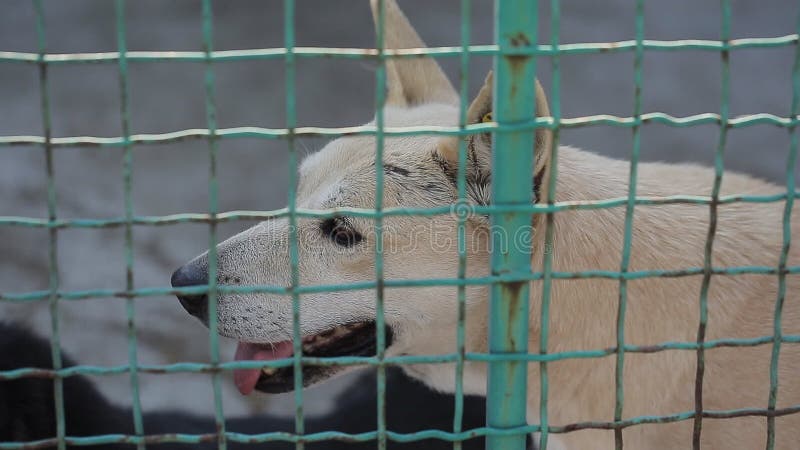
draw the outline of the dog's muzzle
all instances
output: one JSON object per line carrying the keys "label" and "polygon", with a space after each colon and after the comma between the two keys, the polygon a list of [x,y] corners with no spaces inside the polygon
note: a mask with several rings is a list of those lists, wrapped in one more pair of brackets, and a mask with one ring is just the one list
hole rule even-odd
{"label": "dog's muzzle", "polygon": [[[197,261],[193,261],[176,270],[171,277],[171,284],[173,288],[177,288],[199,286],[204,286],[208,285],[208,272],[206,266]],[[208,319],[208,296],[204,293],[202,294],[176,294],[181,304],[188,313],[206,323]]]}

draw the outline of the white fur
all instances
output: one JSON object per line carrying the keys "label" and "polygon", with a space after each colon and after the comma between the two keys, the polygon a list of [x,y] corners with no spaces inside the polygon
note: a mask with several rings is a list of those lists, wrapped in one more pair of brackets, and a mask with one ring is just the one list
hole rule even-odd
{"label": "white fur", "polygon": [[[350,137],[335,140],[301,164],[297,207],[315,209],[375,206],[374,138]],[[616,317],[619,294],[619,281],[598,278],[553,281],[548,352],[604,349],[616,346]],[[673,204],[635,207],[630,271],[701,267],[709,222],[708,205]],[[624,342],[634,345],[652,345],[672,341],[692,342],[697,338],[701,276],[630,280]],[[455,286],[385,289],[386,320],[397,337],[387,354],[438,354],[455,352],[457,302]],[[674,350],[649,354],[627,353],[624,371],[624,418],[693,411],[696,352]],[[427,207],[451,204],[456,189],[431,154],[452,161],[455,139],[424,136],[386,138],[384,163],[409,170],[409,176],[386,173],[384,207]],[[386,217],[384,239],[397,247],[384,255],[385,279],[456,278],[458,263],[456,245],[441,245],[444,237],[456,242],[456,217],[446,215],[434,217]],[[625,207],[559,212],[554,218],[553,267],[555,271],[620,270]],[[783,203],[735,203],[720,205],[712,258],[715,267],[758,266],[777,267],[781,248]],[[712,276],[708,298],[709,319],[706,340],[771,336],[778,280],[776,275]],[[551,424],[613,420],[615,393],[615,357],[576,359],[549,363],[549,415]],[[456,125],[458,112],[450,86],[432,59],[418,59],[389,65],[390,97],[385,116],[387,126]],[[767,407],[771,345],[754,347],[710,349],[705,354],[704,408],[708,410]],[[338,246],[320,232],[320,219],[299,219],[300,282],[303,286],[374,281],[374,241],[372,220],[352,218],[352,222],[367,238],[351,249]],[[288,221],[278,219],[261,224],[218,245],[220,275],[238,276],[243,284],[289,286]],[[557,202],[627,197],[629,163],[562,146],[558,156]],[[291,338],[291,302],[289,296],[261,295],[221,295],[219,307],[220,333],[246,342],[274,342]],[[301,296],[302,334],[315,333],[338,324],[375,317],[375,290],[353,290]],[[676,194],[710,195],[714,171],[689,164],[640,163],[638,195],[658,197]],[[703,419],[702,446],[708,449],[762,449],[766,439],[766,417],[747,417],[735,419]],[[683,449],[691,447],[692,420],[670,424],[634,426],[623,430],[624,443],[628,449]],[[472,286],[467,289],[467,352],[487,352],[487,286]],[[780,354],[778,408],[800,404],[800,345],[784,344]],[[489,256],[485,217],[472,217],[467,224],[469,278],[488,274]],[[423,45],[393,1],[386,0],[387,47]],[[593,430],[553,436],[554,444],[569,449],[613,449],[613,432]],[[406,370],[436,389],[453,392],[455,371],[452,363],[410,366]],[[725,172],[721,194],[775,194],[784,189],[744,175]],[[800,285],[796,275],[788,275],[782,333],[800,335]],[[800,449],[800,415],[777,417],[776,449]],[[469,394],[486,394],[486,365],[469,361],[464,369],[465,391]],[[539,349],[541,282],[531,282],[530,349]],[[536,422],[539,409],[539,365],[530,364],[528,388],[529,421]],[[540,271],[544,249],[544,217],[535,218],[533,268]],[[789,266],[800,263],[796,245],[789,254]],[[486,102],[487,92],[473,106],[473,113]],[[541,97],[540,114],[548,114]],[[415,60],[415,71],[403,65]],[[545,158],[536,167],[549,167]]]}

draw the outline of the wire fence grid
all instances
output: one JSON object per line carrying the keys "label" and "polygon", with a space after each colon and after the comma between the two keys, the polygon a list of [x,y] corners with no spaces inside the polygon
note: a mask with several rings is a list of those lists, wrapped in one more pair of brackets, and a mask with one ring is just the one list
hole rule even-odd
{"label": "wire fence grid", "polygon": [[[296,47],[294,31],[295,0],[284,0],[284,47],[219,51],[213,49],[214,19],[210,0],[202,0],[203,52],[127,51],[125,0],[115,0],[117,52],[49,54],[43,0],[34,0],[38,53],[0,51],[0,64],[35,64],[38,68],[43,128],[42,136],[0,136],[0,147],[21,146],[46,153],[47,218],[2,216],[0,226],[48,229],[50,281],[48,290],[18,293],[0,292],[0,302],[49,302],[52,318],[51,342],[53,370],[25,368],[0,373],[0,380],[34,377],[53,378],[57,435],[37,442],[0,442],[0,449],[10,450],[107,444],[135,444],[138,450],[160,442],[191,444],[216,441],[220,450],[232,442],[246,443],[288,441],[303,449],[305,444],[333,439],[357,442],[375,441],[382,450],[388,441],[409,442],[432,438],[450,442],[458,449],[463,439],[486,435],[489,448],[524,448],[526,433],[538,433],[539,448],[546,448],[549,435],[588,429],[614,429],[616,448],[623,448],[622,429],[642,424],[693,421],[693,448],[699,449],[703,419],[760,416],[768,422],[766,449],[775,448],[775,417],[800,413],[800,404],[777,409],[779,353],[783,344],[800,344],[800,335],[781,334],[781,315],[786,293],[786,276],[800,273],[800,268],[787,263],[791,234],[790,218],[797,192],[794,170],[797,161],[800,96],[800,19],[796,35],[731,40],[731,1],[723,0],[720,40],[645,40],[644,0],[636,0],[635,40],[560,44],[560,0],[551,0],[551,36],[548,44],[510,42],[512,31],[536,37],[538,1],[498,0],[495,45],[471,45],[471,0],[461,0],[461,42],[459,46],[394,50],[384,48],[384,0],[380,0],[375,49]],[[553,270],[551,255],[545,251],[542,271],[531,271],[529,254],[493,255],[493,275],[476,278],[466,277],[466,213],[456,208],[385,208],[382,203],[383,170],[376,170],[376,203],[373,209],[304,210],[296,206],[297,137],[375,136],[377,165],[382,166],[385,137],[423,134],[460,137],[487,132],[495,134],[494,170],[501,184],[493,205],[475,207],[472,212],[494,216],[496,223],[513,230],[530,222],[533,214],[546,214],[545,242],[553,243],[553,215],[561,211],[625,207],[625,227],[621,263],[618,271],[561,272]],[[376,248],[375,281],[340,285],[300,286],[296,228],[290,227],[291,286],[217,286],[215,249],[218,242],[216,226],[221,222],[286,217],[293,226],[298,218],[348,215],[375,219],[376,242],[381,243],[382,218],[397,215],[433,216],[458,213],[458,270],[455,278],[385,280],[381,245]],[[169,294],[209,294],[209,330],[217,330],[216,297],[219,293],[277,293],[291,298],[293,304],[294,356],[290,359],[265,362],[221,362],[217,333],[210,331],[211,362],[162,365],[138,365],[134,299]],[[377,329],[383,330],[383,293],[386,288],[437,286],[457,286],[458,319],[456,352],[441,355],[386,357],[386,337],[378,331],[375,357],[314,358],[302,355],[299,304],[302,293],[371,289],[376,292]],[[560,129],[601,125],[633,129],[628,197],[591,201],[556,202],[555,195],[556,170],[551,171],[547,198],[536,204],[529,203],[533,130],[546,127],[554,132],[550,158],[557,160]],[[134,147],[190,139],[207,140],[210,160],[208,212],[156,216],[135,216],[131,194]],[[378,61],[374,126],[333,128],[301,127],[297,122],[295,99],[296,60],[319,57]],[[679,127],[719,124],[719,136],[714,161],[714,182],[711,196],[642,197],[636,191],[642,125],[650,123]],[[128,73],[130,64],[205,62],[206,128],[155,134],[131,134]],[[289,207],[274,211],[219,211],[216,166],[219,140],[246,137],[286,140],[290,157]],[[383,119],[387,60],[421,57],[459,58],[461,75],[458,82],[461,104],[458,127],[386,127]],[[47,72],[51,66],[72,64],[114,64],[118,65],[122,136],[52,136]],[[348,434],[335,431],[304,434],[302,365],[369,365],[378,367],[377,430],[368,433]],[[721,111],[684,117],[642,112],[643,58],[645,52],[700,50],[720,55],[722,79]],[[549,300],[553,279],[604,278],[620,282],[615,348],[548,353]],[[72,146],[122,147],[125,217],[106,219],[59,219],[52,153]],[[638,347],[624,343],[628,281],[654,277],[682,277],[702,275],[697,340]],[[674,270],[629,271],[634,211],[638,205],[708,204],[710,219],[702,266]],[[209,224],[209,285],[182,289],[136,287],[133,267],[133,227],[164,226],[188,222]],[[386,428],[385,367],[413,363],[456,363],[456,403],[452,432],[430,430],[399,434]],[[229,61],[283,59],[286,73],[286,128],[217,127],[214,66]],[[294,366],[295,433],[276,432],[248,435],[226,431],[220,384],[221,371],[248,368],[274,368]],[[635,102],[632,117],[605,115],[562,118],[560,103],[560,57],[567,55],[607,53],[633,51]],[[62,367],[58,315],[59,302],[108,297],[124,297],[128,324],[128,365]],[[217,434],[146,435],[139,393],[139,373],[207,372],[212,376]],[[622,371],[626,354],[659,352],[667,350],[693,351],[697,356],[694,409],[665,416],[645,416],[623,419],[625,399]],[[720,195],[725,146],[728,130],[762,124],[785,128],[792,136],[786,167],[786,193],[777,195]],[[784,202],[783,243],[779,266],[714,267],[711,260],[718,206],[736,202],[751,203]],[[616,359],[614,421],[550,425],[548,418],[548,363],[573,358],[598,358],[613,355]],[[775,275],[779,284],[772,335],[746,339],[706,340],[708,290],[712,276],[735,276],[745,274]],[[729,116],[730,54],[741,49],[795,47],[790,116],[759,113],[734,118]],[[56,248],[60,230],[75,228],[120,228],[124,229],[126,289],[70,291],[60,289]],[[130,374],[134,435],[67,436],[64,419],[63,378],[79,375]],[[702,387],[706,350],[721,347],[748,347],[772,345],[767,408],[712,411],[704,408]],[[521,348],[509,344],[496,330],[491,333],[491,353],[469,353],[465,348],[466,286],[492,285],[492,325],[520,336]],[[469,60],[472,55],[494,56],[496,74],[495,123],[467,124]],[[467,360],[489,363],[488,427],[463,430],[463,370]],[[515,97],[507,91],[512,84],[530,90],[537,57],[552,60],[552,116],[535,118],[532,90]],[[540,348],[527,350],[527,313],[529,281],[542,280]],[[529,425],[525,419],[525,377],[528,363],[539,364],[541,391],[539,423]],[[460,138],[457,185],[459,202],[466,202],[466,144]],[[511,69],[509,59],[524,60],[524,70]],[[515,312],[510,306],[513,294],[520,301]],[[510,376],[514,383],[492,382]],[[523,286],[515,295],[507,287]]]}

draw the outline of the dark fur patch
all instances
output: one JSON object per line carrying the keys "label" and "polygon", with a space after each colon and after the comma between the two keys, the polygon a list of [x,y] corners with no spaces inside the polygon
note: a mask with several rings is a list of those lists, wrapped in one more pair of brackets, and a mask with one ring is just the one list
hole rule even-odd
{"label": "dark fur patch", "polygon": [[476,154],[475,143],[475,139],[478,138],[473,136],[473,138],[469,139],[468,142],[468,148],[467,146],[468,153],[467,158],[468,156],[468,162],[473,163],[471,164],[476,165],[478,163],[477,152]]}
{"label": "dark fur patch", "polygon": [[383,167],[386,172],[391,173],[395,173],[404,176],[409,176],[411,172],[409,170],[390,164],[388,164],[384,163]]}
{"label": "dark fur patch", "polygon": [[[474,203],[478,205],[485,206],[489,205],[491,201],[490,195],[491,191],[491,173],[477,169],[477,159],[474,140],[470,140],[467,149],[467,153],[468,161],[466,179],[467,197]],[[433,159],[451,182],[454,187],[457,186],[457,167],[453,167],[453,165],[434,151],[431,155]],[[541,201],[540,195],[543,179],[545,172],[545,168],[541,168],[534,176],[533,181],[533,200],[536,204]],[[427,183],[424,187],[426,191],[439,193],[444,191],[443,187],[435,183]]]}
{"label": "dark fur patch", "polygon": [[432,160],[437,163],[445,175],[452,184],[453,186],[457,186],[457,167],[453,167],[449,162],[435,151],[431,152]]}
{"label": "dark fur patch", "polygon": [[428,192],[439,194],[445,194],[451,191],[448,187],[444,186],[440,183],[433,182],[429,182],[424,185],[424,189]]}
{"label": "dark fur patch", "polygon": [[533,185],[533,190],[535,201],[536,203],[540,203],[542,199],[540,198],[541,186],[543,178],[545,172],[545,168],[543,168],[534,176]]}
{"label": "dark fur patch", "polygon": [[491,201],[491,176],[489,172],[472,172],[467,180],[467,185],[468,195],[471,200],[478,205],[483,206],[488,206]]}

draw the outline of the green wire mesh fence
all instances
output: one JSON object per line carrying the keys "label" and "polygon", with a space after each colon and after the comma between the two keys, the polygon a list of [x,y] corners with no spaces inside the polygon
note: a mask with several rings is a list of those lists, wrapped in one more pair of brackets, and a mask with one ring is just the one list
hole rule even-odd
{"label": "green wire mesh fence", "polygon": [[[376,49],[295,47],[294,0],[284,0],[284,48],[214,51],[211,0],[202,0],[203,52],[127,51],[125,0],[115,0],[118,51],[102,53],[48,54],[43,0],[34,0],[38,53],[0,51],[0,63],[38,65],[43,129],[42,136],[0,136],[0,146],[24,145],[44,149],[46,159],[48,219],[0,216],[0,227],[46,228],[49,233],[50,288],[45,291],[0,294],[0,301],[24,303],[48,300],[52,316],[52,370],[29,368],[0,372],[0,381],[26,377],[53,377],[58,435],[38,442],[0,442],[0,449],[27,449],[69,445],[134,444],[140,449],[158,442],[194,443],[216,441],[221,450],[230,442],[290,441],[298,445],[332,439],[375,441],[384,449],[387,441],[410,442],[433,438],[454,443],[476,436],[487,436],[488,448],[524,449],[526,433],[538,433],[539,448],[546,448],[549,434],[588,429],[613,429],[617,448],[622,448],[622,429],[640,424],[694,421],[693,448],[699,448],[703,419],[763,416],[768,423],[767,449],[774,448],[775,417],[800,412],[800,405],[777,409],[778,359],[782,343],[800,344],[800,335],[786,335],[781,332],[781,314],[786,293],[786,275],[800,274],[800,266],[787,265],[791,234],[790,219],[796,192],[794,170],[798,147],[797,127],[800,102],[800,48],[798,34],[764,38],[730,39],[731,1],[722,0],[722,32],[719,40],[654,41],[644,39],[644,0],[636,0],[635,40],[618,42],[559,44],[560,1],[552,0],[550,44],[536,44],[539,2],[527,0],[497,0],[495,45],[471,45],[471,0],[461,0],[461,46],[395,50],[384,48],[385,5],[379,0]],[[495,134],[494,171],[494,205],[469,208],[383,208],[383,171],[376,170],[376,203],[373,209],[340,208],[335,211],[304,210],[296,206],[297,137],[367,135],[376,137],[376,164],[382,165],[384,137],[414,135],[464,136],[490,131]],[[134,298],[179,293],[190,294],[209,293],[209,330],[217,330],[216,298],[219,293],[272,293],[290,296],[293,302],[294,358],[267,362],[220,362],[218,333],[210,331],[211,362],[162,365],[138,365]],[[216,285],[216,224],[231,221],[287,217],[291,225],[303,217],[325,218],[343,214],[374,219],[377,243],[374,282],[300,286],[296,227],[290,226],[291,287]],[[372,290],[376,293],[377,330],[383,330],[383,292],[385,288],[439,286],[457,286],[458,306],[457,348],[454,354],[386,357],[386,337],[379,331],[375,357],[318,358],[302,356],[299,305],[302,293]],[[530,223],[532,214],[546,214],[546,242],[553,242],[553,215],[560,211],[607,208],[625,207],[625,227],[620,270],[565,272],[553,271],[550,253],[544,252],[543,271],[531,271],[530,249],[493,255],[491,276],[467,278],[466,224],[468,213],[487,214],[510,233]],[[559,130],[592,125],[632,128],[633,134],[628,197],[593,201],[555,202],[555,169],[549,177],[546,201],[530,204],[533,130],[544,127],[553,130],[552,161],[558,158]],[[208,212],[153,217],[134,215],[131,195],[133,147],[186,139],[207,140],[210,154]],[[295,103],[295,67],[298,59],[322,57],[378,61],[374,126],[338,128],[298,127]],[[665,197],[637,197],[636,186],[642,124],[657,123],[679,128],[716,123],[720,130],[714,161],[715,177],[711,196],[678,195]],[[155,134],[130,134],[128,66],[142,62],[205,62],[206,128]],[[384,127],[386,61],[392,58],[418,58],[423,56],[460,58],[460,125],[453,127]],[[274,211],[219,211],[216,166],[219,140],[246,137],[286,140],[290,157],[288,208]],[[47,73],[51,66],[70,64],[117,64],[119,75],[122,135],[115,137],[76,136],[52,137]],[[354,435],[334,431],[304,434],[302,365],[373,365],[378,369],[377,430]],[[722,100],[719,112],[682,117],[642,112],[642,60],[645,52],[699,50],[722,56]],[[59,219],[57,209],[53,154],[58,148],[85,145],[123,148],[124,217],[108,219]],[[620,282],[615,348],[548,353],[549,300],[553,279],[604,278]],[[702,275],[697,341],[644,346],[626,344],[624,330],[628,281],[654,277],[685,277]],[[708,204],[711,216],[702,266],[673,270],[629,270],[634,212],[637,205]],[[458,272],[456,278],[384,280],[381,238],[383,218],[398,215],[434,216],[453,213],[458,213]],[[159,226],[188,222],[209,224],[209,285],[182,289],[134,287],[132,227]],[[216,123],[214,66],[230,61],[283,59],[286,72],[286,129],[252,127],[219,128]],[[430,430],[404,434],[387,430],[384,398],[386,365],[456,363],[456,405],[452,432]],[[559,60],[562,55],[634,52],[635,103],[633,117],[602,115],[573,118],[561,118]],[[244,368],[276,368],[294,366],[295,433],[276,432],[248,435],[226,431],[220,383],[221,372]],[[106,367],[80,365],[63,369],[61,362],[58,313],[58,302],[107,297],[124,297],[129,325],[128,365]],[[695,409],[664,416],[645,416],[623,419],[624,395],[622,369],[626,354],[659,352],[666,350],[694,351],[697,355]],[[211,373],[218,434],[145,435],[139,394],[139,373]],[[720,195],[727,131],[760,124],[786,128],[792,135],[786,169],[786,193],[773,195]],[[712,275],[770,274],[779,277],[773,335],[744,339],[706,340],[708,289]],[[548,363],[573,358],[598,358],[612,355],[616,358],[616,400],[613,421],[548,425]],[[717,207],[736,202],[751,203],[784,202],[783,247],[778,266],[713,267],[712,258]],[[796,48],[790,117],[762,113],[733,118],[729,116],[729,53],[742,49],[788,47]],[[127,282],[124,290],[65,291],[60,288],[56,252],[59,231],[65,228],[123,228]],[[772,345],[768,405],[766,409],[708,410],[703,407],[702,387],[706,349]],[[131,377],[134,435],[67,436],[62,385],[65,376],[127,374]],[[495,56],[495,123],[467,124],[468,68],[471,55]],[[467,286],[492,285],[490,353],[470,353],[465,350],[464,318]],[[463,371],[466,360],[489,363],[488,426],[479,429],[463,430]],[[537,57],[552,60],[552,116],[535,118],[533,83]],[[527,349],[529,281],[542,281],[540,349]],[[539,364],[541,394],[538,424],[526,423],[526,372],[529,363]],[[466,202],[466,144],[460,139],[457,185],[459,202]]]}

